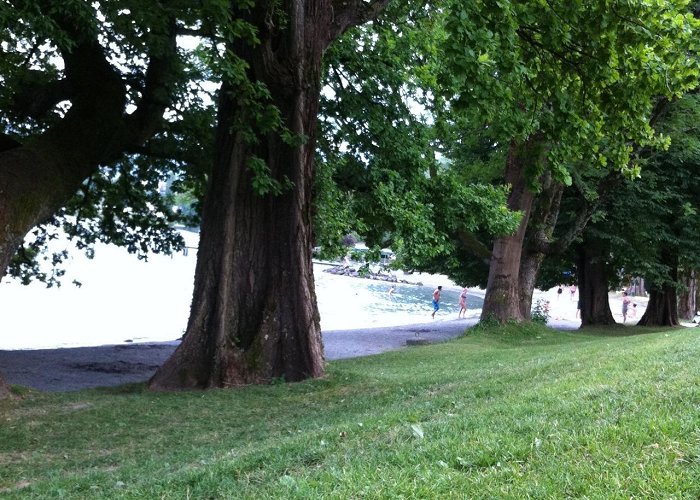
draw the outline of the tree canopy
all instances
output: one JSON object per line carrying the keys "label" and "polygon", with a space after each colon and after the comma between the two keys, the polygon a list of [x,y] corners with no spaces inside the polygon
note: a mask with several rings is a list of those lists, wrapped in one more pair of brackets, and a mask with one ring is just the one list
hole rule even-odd
{"label": "tree canopy", "polygon": [[[486,311],[501,320],[522,319],[545,253],[536,243],[551,241],[562,200],[578,232],[592,213],[590,187],[613,171],[637,178],[641,159],[653,164],[646,184],[624,184],[628,189],[644,189],[658,223],[653,235],[667,234],[679,251],[693,241],[687,228],[696,211],[691,194],[660,188],[682,184],[687,161],[674,149],[666,159],[651,152],[669,142],[652,127],[654,112],[698,85],[698,24],[687,2],[594,2],[479,0],[474,2],[304,1],[180,1],[150,4],[121,0],[103,3],[13,1],[0,4],[0,228],[0,267],[17,275],[36,274],[35,258],[54,225],[88,245],[98,239],[123,245],[139,255],[179,248],[172,224],[185,216],[171,211],[159,188],[167,182],[203,201],[201,242],[192,312],[185,343],[151,383],[156,388],[206,387],[318,376],[324,371],[309,249],[316,243],[334,252],[344,234],[355,230],[376,246],[392,245],[403,267],[446,272],[462,282],[487,285]],[[184,49],[177,37],[193,36],[202,42],[196,49]],[[577,186],[578,195],[563,197],[564,186]],[[22,244],[27,233],[42,223],[34,239]],[[214,91],[202,82],[222,83]],[[649,261],[655,246],[645,244]],[[278,293],[283,279],[289,292]]]}
{"label": "tree canopy", "polygon": [[[183,176],[181,182],[197,185],[207,167],[213,122],[212,103],[197,83],[212,74],[203,62],[204,53],[178,46],[178,37],[188,34],[216,37],[210,20],[226,18],[226,2],[208,1],[195,6],[189,1],[147,4],[125,0],[96,4],[69,2],[6,2],[0,5],[0,76],[3,85],[0,94],[0,184],[4,190],[0,213],[5,231],[0,239],[2,277],[13,257],[10,273],[28,280],[39,270],[35,259],[46,241],[55,237],[56,227],[77,238],[80,246],[89,247],[96,239],[123,245],[143,258],[149,251],[168,252],[182,244],[171,226],[178,218],[160,194],[158,186],[188,167],[189,176]],[[34,237],[23,242],[24,234],[39,224]],[[45,257],[57,264],[62,259],[62,252]],[[57,275],[37,275],[53,285]]]}

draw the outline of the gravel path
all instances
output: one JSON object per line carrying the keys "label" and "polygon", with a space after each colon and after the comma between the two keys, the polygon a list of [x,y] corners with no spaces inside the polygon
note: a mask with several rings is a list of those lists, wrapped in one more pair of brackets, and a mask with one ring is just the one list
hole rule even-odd
{"label": "gravel path", "polygon": [[[89,347],[31,350],[0,350],[0,370],[8,383],[30,387],[49,392],[60,392],[146,381],[179,345],[179,341],[155,343],[129,343]],[[407,347],[407,341],[419,339],[430,343],[446,341],[460,335],[479,320],[477,316],[464,319],[448,318],[431,320],[417,324],[347,330],[335,330],[323,332],[326,361],[371,355]],[[559,330],[572,330],[580,327],[580,320],[550,319],[549,326]]]}

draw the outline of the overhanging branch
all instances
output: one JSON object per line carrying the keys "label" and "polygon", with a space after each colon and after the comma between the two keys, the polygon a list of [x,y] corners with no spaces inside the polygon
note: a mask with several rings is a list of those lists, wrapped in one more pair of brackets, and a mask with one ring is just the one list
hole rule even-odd
{"label": "overhanging branch", "polygon": [[471,232],[464,230],[457,230],[457,236],[463,248],[467,251],[480,258],[486,265],[490,265],[491,254],[491,250],[484,244]]}
{"label": "overhanging branch", "polygon": [[351,28],[365,23],[376,18],[387,6],[390,0],[377,0],[370,2],[359,0],[335,0],[333,3],[334,17],[330,32],[331,40],[335,39]]}

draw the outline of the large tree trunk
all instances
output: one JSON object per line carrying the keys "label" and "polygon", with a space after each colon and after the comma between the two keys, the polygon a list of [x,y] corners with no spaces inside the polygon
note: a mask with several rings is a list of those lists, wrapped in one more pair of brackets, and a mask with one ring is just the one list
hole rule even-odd
{"label": "large tree trunk", "polygon": [[511,143],[508,154],[505,176],[505,180],[512,187],[508,200],[508,207],[512,210],[522,212],[523,217],[517,230],[514,234],[497,238],[494,243],[489,270],[489,274],[481,319],[492,318],[502,323],[511,320],[522,321],[524,317],[520,309],[519,290],[519,277],[523,242],[530,215],[534,194],[529,187],[528,169],[543,160],[543,149],[540,140],[533,137],[524,144]]}
{"label": "large tree trunk", "polygon": [[[251,172],[244,164],[253,153],[238,134],[225,138],[222,154],[213,170],[203,214],[192,307],[184,340],[174,354],[149,381],[151,389],[174,389],[224,387],[267,382],[277,379],[293,381],[322,375],[324,371],[322,342],[313,283],[310,230],[310,182],[313,148],[311,141],[293,151],[273,133],[254,151],[266,160],[275,179],[289,178],[296,188],[279,196],[255,194]],[[297,85],[288,89],[294,96],[279,96],[277,104],[284,107],[287,121],[308,127],[294,132],[310,134],[315,112],[313,98]],[[224,86],[222,112],[231,112],[231,104]],[[224,135],[231,122],[226,116],[221,116],[221,127]]]}
{"label": "large tree trunk", "polygon": [[578,246],[577,264],[578,286],[582,327],[597,325],[614,325],[616,322],[610,309],[609,298],[609,285],[608,281],[609,269],[607,262],[607,248],[601,241],[588,238]]}
{"label": "large tree trunk", "polygon": [[[273,103],[281,112],[284,123],[296,136],[308,138],[301,146],[292,146],[284,142],[277,131],[257,132],[257,142],[246,141],[243,132],[234,129],[236,123],[250,123],[249,109],[238,106],[239,93],[226,83],[220,94],[218,156],[210,180],[204,208],[191,314],[183,343],[149,381],[150,389],[169,390],[236,386],[281,380],[294,381],[324,375],[324,357],[311,263],[311,196],[317,108],[319,103],[322,54],[331,40],[344,29],[337,29],[338,20],[361,22],[369,4],[347,2],[333,9],[333,1],[285,1],[289,23],[283,31],[270,22],[272,2],[258,2],[250,12],[239,13],[259,29],[260,44],[253,47],[243,41],[232,44],[230,49],[250,65],[249,79],[266,83]],[[274,181],[284,184],[290,180],[292,187],[283,187],[283,194],[259,194],[254,187],[256,179],[249,165],[253,157],[264,160]],[[353,4],[355,17],[342,10]],[[387,2],[376,2],[370,6],[375,10]]]}
{"label": "large tree trunk", "polygon": [[650,286],[649,300],[646,310],[644,314],[637,324],[640,326],[679,326],[677,300],[677,291],[676,286],[678,274],[678,258],[675,250],[665,249],[661,255],[661,261],[667,263],[670,269],[667,282],[660,285],[655,284]]}

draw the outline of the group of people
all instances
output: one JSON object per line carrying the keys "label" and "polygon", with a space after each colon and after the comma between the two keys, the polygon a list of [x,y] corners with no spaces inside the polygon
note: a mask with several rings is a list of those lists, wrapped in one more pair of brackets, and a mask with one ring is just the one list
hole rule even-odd
{"label": "group of people", "polygon": [[[576,289],[577,291],[576,285],[572,284],[569,288],[570,296],[570,300],[573,301],[575,300]],[[563,292],[563,285],[560,284],[557,291],[557,299],[558,299],[562,296]]]}
{"label": "group of people", "polygon": [[[459,300],[460,310],[458,314],[458,318],[466,318],[467,306],[467,296],[468,288],[464,287],[459,296]],[[432,297],[432,302],[433,308],[432,317],[433,319],[440,308],[440,300],[441,298],[442,286],[438,286],[434,291]],[[392,285],[389,290],[388,293],[390,300],[395,300],[394,293],[396,290],[396,286]]]}
{"label": "group of people", "polygon": [[[467,306],[467,296],[468,290],[465,286],[460,293],[459,300],[460,310],[458,314],[458,318],[466,318]],[[439,304],[441,296],[442,286],[438,286],[433,293],[433,297],[432,301],[433,309],[432,318],[434,318],[437,311],[439,310],[440,306]]]}
{"label": "group of people", "polygon": [[[636,311],[637,303],[632,303],[627,291],[623,292],[622,307],[623,324],[629,318],[636,318]],[[460,293],[459,298],[460,309],[458,314],[458,318],[466,318],[467,306],[467,296],[468,290],[465,286]],[[438,286],[434,291],[432,297],[432,304],[433,308],[432,319],[440,308],[440,302],[442,286]],[[571,301],[575,301],[576,285],[571,285],[569,289]],[[578,318],[580,314],[581,303],[580,298],[577,302],[577,310],[576,317]],[[557,291],[558,299],[563,293],[563,285],[560,285]],[[394,288],[393,286],[388,294],[393,295]]]}

